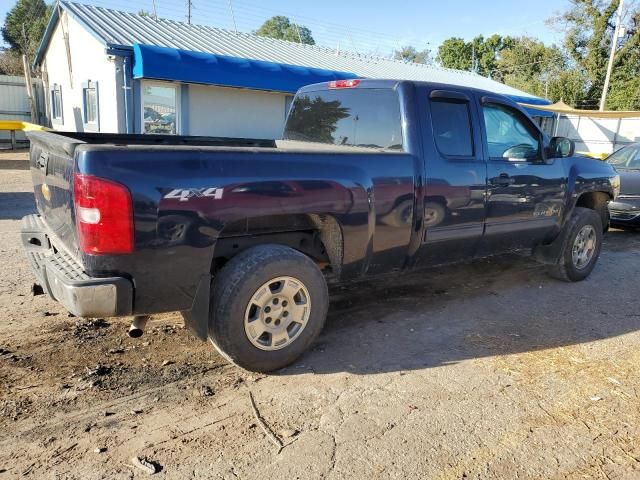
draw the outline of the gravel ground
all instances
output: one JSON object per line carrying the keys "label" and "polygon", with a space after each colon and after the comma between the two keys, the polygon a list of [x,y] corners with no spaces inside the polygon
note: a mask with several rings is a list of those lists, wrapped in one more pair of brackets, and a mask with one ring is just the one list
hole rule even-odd
{"label": "gravel ground", "polygon": [[[159,471],[156,478],[301,478],[435,478],[577,478],[640,479],[639,326],[637,273],[640,266],[640,235],[618,231],[609,232],[598,267],[587,281],[573,285],[549,279],[541,267],[525,258],[513,257],[394,277],[334,290],[327,328],[310,352],[291,367],[271,376],[249,374],[225,363],[210,346],[189,336],[178,314],[154,316],[144,337],[136,341],[126,337],[127,319],[74,319],[46,296],[31,297],[32,276],[19,243],[19,218],[34,208],[28,171],[3,168],[0,157],[0,263],[4,269],[0,289],[0,478],[121,479],[147,476],[131,462],[134,455],[150,460]],[[265,433],[248,400],[251,391],[261,418],[284,445],[281,451]]]}

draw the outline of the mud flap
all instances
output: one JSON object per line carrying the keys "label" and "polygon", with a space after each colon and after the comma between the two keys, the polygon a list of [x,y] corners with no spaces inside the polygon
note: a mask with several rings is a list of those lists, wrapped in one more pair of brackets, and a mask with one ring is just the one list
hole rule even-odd
{"label": "mud flap", "polygon": [[533,258],[542,264],[551,265],[557,264],[560,260],[567,238],[569,229],[566,228],[567,222],[560,233],[552,243],[535,247],[533,253]]}
{"label": "mud flap", "polygon": [[185,322],[185,326],[199,339],[206,341],[208,337],[208,325],[209,317],[210,295],[212,279],[211,275],[207,274],[202,276],[199,282],[192,306],[191,310],[181,312]]}

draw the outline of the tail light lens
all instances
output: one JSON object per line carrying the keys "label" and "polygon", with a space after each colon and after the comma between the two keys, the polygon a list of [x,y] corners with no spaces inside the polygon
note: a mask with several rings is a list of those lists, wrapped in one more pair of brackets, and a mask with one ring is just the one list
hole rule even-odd
{"label": "tail light lens", "polygon": [[114,182],[90,175],[74,174],[74,200],[76,215],[77,230],[82,251],[91,254],[127,254],[134,251],[134,234],[132,201],[130,193],[126,187]]}

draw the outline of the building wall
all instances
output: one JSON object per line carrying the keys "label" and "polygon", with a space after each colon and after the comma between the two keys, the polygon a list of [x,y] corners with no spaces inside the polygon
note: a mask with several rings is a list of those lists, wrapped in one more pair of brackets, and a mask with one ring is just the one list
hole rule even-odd
{"label": "building wall", "polygon": [[264,138],[272,139],[281,137],[285,116],[286,95],[282,93],[265,92],[252,90],[198,85],[189,85],[187,94],[188,104],[187,110],[182,104],[183,113],[188,117],[188,131],[182,133],[192,135]]}
{"label": "building wall", "polygon": [[[68,14],[64,11],[54,30],[42,64],[48,118],[52,127],[58,130],[81,132],[85,130],[83,119],[83,83],[89,80],[98,82],[98,102],[99,132],[115,133],[124,131],[121,116],[121,92],[118,91],[116,79],[121,67],[118,60],[106,55],[105,46]],[[61,87],[63,117],[62,122],[51,119],[51,90],[56,83]],[[63,31],[68,34],[71,69],[69,65]]]}

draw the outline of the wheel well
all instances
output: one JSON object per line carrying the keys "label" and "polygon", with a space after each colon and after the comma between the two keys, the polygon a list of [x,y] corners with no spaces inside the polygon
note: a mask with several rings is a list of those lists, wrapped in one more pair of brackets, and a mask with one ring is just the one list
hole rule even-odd
{"label": "wheel well", "polygon": [[425,202],[441,203],[442,205],[446,207],[447,205],[447,201],[445,197],[443,196],[429,196],[425,197]]}
{"label": "wheel well", "polygon": [[597,211],[601,217],[603,228],[605,230],[607,229],[609,221],[607,205],[611,198],[606,192],[588,192],[582,194],[578,199],[575,206],[578,207],[588,208]]}
{"label": "wheel well", "polygon": [[336,219],[332,216],[316,214],[307,214],[303,215],[283,215],[244,219],[225,226],[215,246],[212,264],[212,274],[224,266],[229,260],[242,251],[261,244],[279,244],[288,246],[305,254],[316,262],[329,279],[338,279],[341,273],[343,254],[343,240],[341,228]]}

